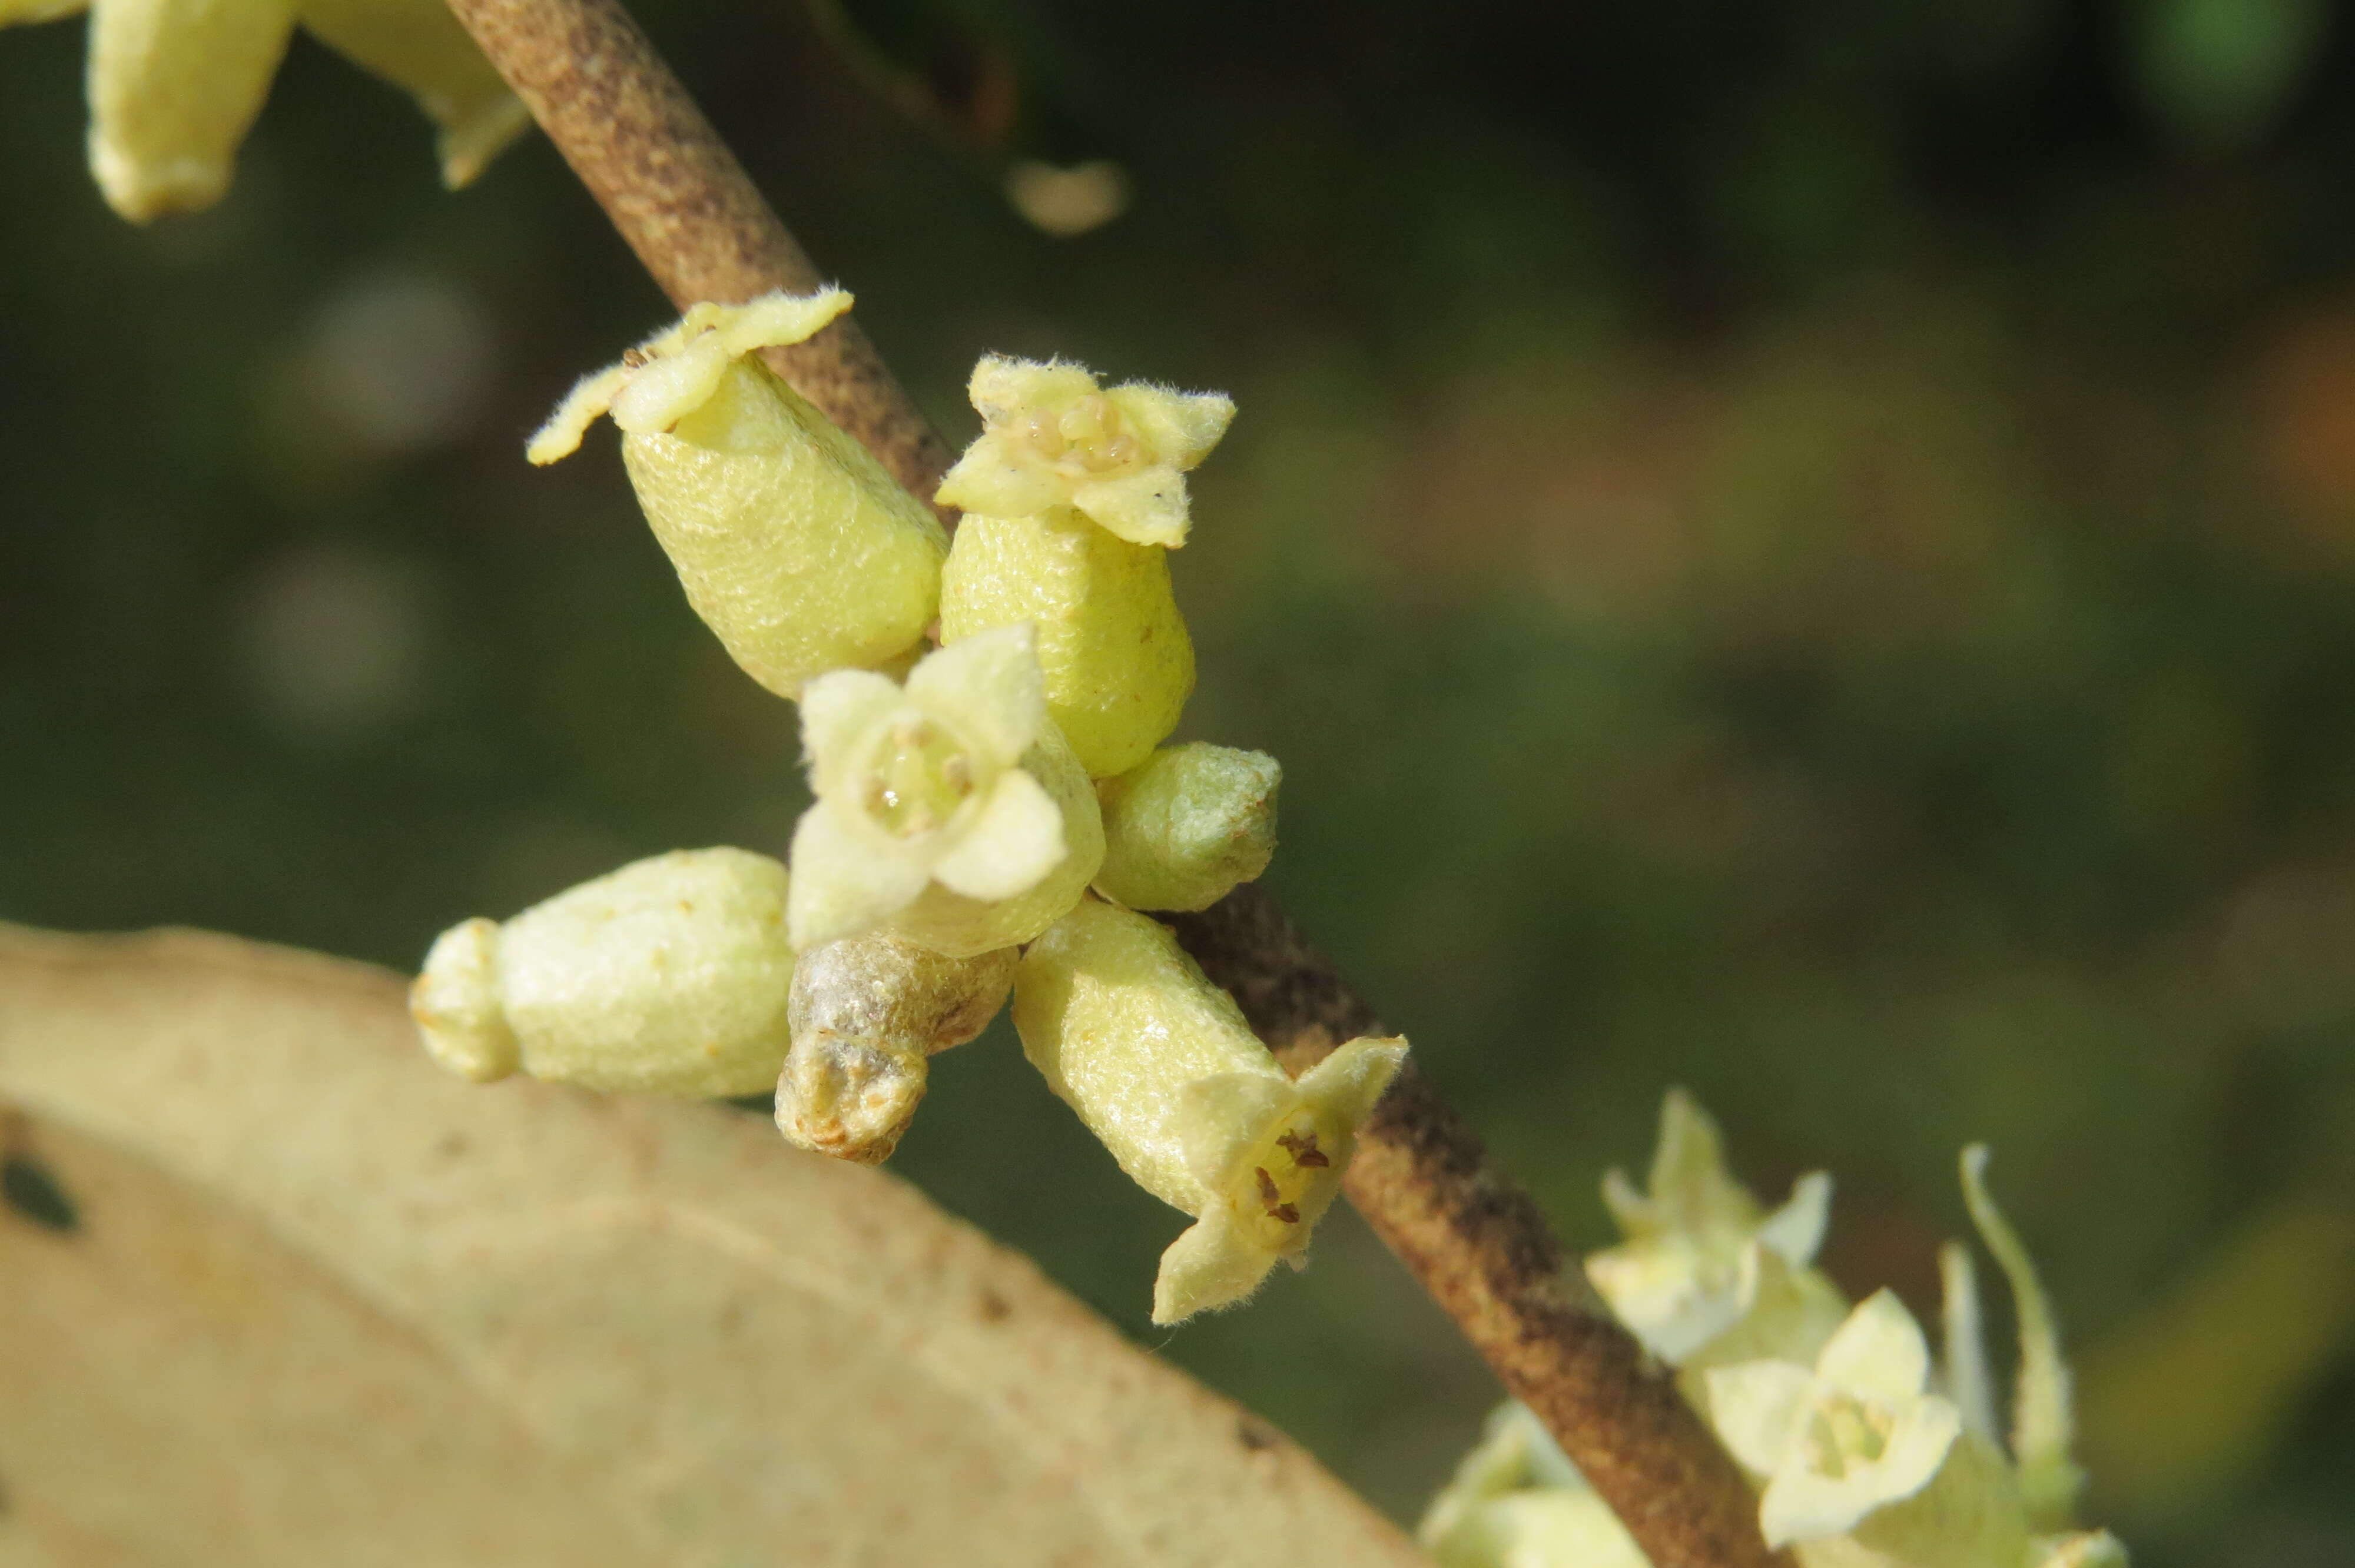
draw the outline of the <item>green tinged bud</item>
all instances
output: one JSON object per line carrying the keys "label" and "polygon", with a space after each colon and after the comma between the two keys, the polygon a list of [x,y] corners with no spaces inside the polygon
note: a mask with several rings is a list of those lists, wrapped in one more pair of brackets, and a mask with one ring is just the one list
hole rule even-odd
{"label": "green tinged bud", "polygon": [[929,510],[900,489],[868,453],[752,356],[761,348],[803,341],[849,307],[849,295],[831,290],[805,299],[775,293],[739,308],[703,304],[611,368],[581,383],[527,449],[533,462],[549,463],[571,452],[596,415],[608,411],[623,431],[623,456],[642,508],[697,610],[741,666],[772,692],[796,698],[806,682],[831,670],[893,667],[916,652],[935,610],[947,536]]}
{"label": "green tinged bud", "polygon": [[1108,777],[1137,767],[1175,726],[1196,681],[1192,644],[1173,597],[1166,549],[1121,538],[1067,505],[1011,518],[969,513],[961,524],[942,575],[940,610],[942,639],[950,643],[986,630],[1027,622],[1035,625],[1049,708],[1092,778]]}
{"label": "green tinged bud", "polygon": [[1265,754],[1195,742],[1158,750],[1135,769],[1099,783],[1107,849],[1094,885],[1107,897],[1133,909],[1197,912],[1263,873],[1274,852],[1280,765]]}
{"label": "green tinged bud", "polygon": [[785,935],[786,869],[765,856],[725,847],[674,852],[634,863],[560,894],[501,925],[477,917],[438,938],[411,992],[411,1009],[430,1054],[464,1076],[485,1082],[516,1072],[603,1091],[713,1097],[763,1093],[776,1077],[789,1044],[787,1009],[794,963]]}

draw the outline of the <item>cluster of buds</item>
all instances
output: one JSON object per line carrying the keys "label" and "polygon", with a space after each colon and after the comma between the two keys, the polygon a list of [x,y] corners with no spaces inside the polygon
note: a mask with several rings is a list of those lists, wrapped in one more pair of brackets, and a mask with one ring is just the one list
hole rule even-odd
{"label": "cluster of buds", "polygon": [[[1686,1095],[1670,1093],[1647,1192],[1611,1172],[1604,1194],[1626,1240],[1586,1260],[1586,1275],[1614,1311],[1665,1364],[1759,1490],[1759,1523],[1769,1546],[1790,1549],[1802,1568],[2124,1568],[2126,1552],[2108,1531],[2074,1529],[2073,1516],[2083,1478],[2072,1461],[2071,1391],[2049,1303],[2025,1249],[1987,1191],[1984,1146],[1963,1152],[1961,1180],[1974,1225],[2010,1282],[2019,1327],[2019,1363],[2009,1439],[1998,1432],[1970,1250],[1953,1242],[1940,1255],[1945,1288],[1943,1354],[1934,1358],[1919,1323],[1886,1288],[1852,1307],[1810,1261],[1825,1230],[1831,1185],[1821,1172],[1802,1179],[1790,1202],[1770,1213],[1725,1171],[1716,1127]],[[1647,1568],[1646,1558],[1526,1409],[1506,1405],[1426,1513],[1421,1537],[1444,1568]]]}
{"label": "cluster of buds", "polygon": [[438,129],[442,177],[453,189],[465,185],[528,123],[527,112],[441,0],[0,0],[0,25],[60,19],[89,9],[89,154],[93,175],[108,204],[132,222],[209,207],[227,191],[238,149],[261,108],[296,25],[347,58],[410,92]]}
{"label": "cluster of buds", "polygon": [[518,1072],[601,1090],[741,1097],[773,1086],[779,1130],[800,1149],[872,1164],[893,1152],[924,1094],[930,1056],[979,1035],[1008,999],[1026,1054],[1138,1183],[1194,1219],[1162,1258],[1153,1318],[1163,1324],[1244,1299],[1281,1260],[1297,1266],[1351,1157],[1358,1128],[1401,1065],[1403,1041],[1353,1040],[1295,1079],[1149,913],[1201,910],[1264,870],[1273,852],[1279,767],[1266,755],[1199,743],[1166,746],[1195,681],[1191,648],[1167,563],[1191,526],[1185,474],[1218,443],[1234,412],[1227,397],[1133,384],[1105,388],[1080,366],[984,357],[970,386],[985,430],[943,482],[937,500],[966,510],[955,535],[757,356],[821,331],[851,304],[830,291],[701,306],[576,387],[527,449],[537,464],[569,456],[601,415],[613,418],[637,499],[696,610],[754,681],[796,704],[814,801],[793,832],[790,866],[733,848],[657,855],[569,891],[505,923],[470,919],[435,943],[413,991],[413,1012],[435,1057],[478,1081]]}

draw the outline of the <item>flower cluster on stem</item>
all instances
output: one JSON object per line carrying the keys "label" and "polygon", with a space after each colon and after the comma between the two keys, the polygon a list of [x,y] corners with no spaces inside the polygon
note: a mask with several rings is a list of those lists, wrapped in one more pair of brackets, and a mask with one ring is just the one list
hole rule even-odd
{"label": "flower cluster on stem", "polygon": [[1195,1220],[1165,1253],[1153,1302],[1157,1323],[1241,1301],[1283,1260],[1297,1266],[1353,1153],[1357,1129],[1403,1060],[1403,1041],[1351,1041],[1295,1081],[1147,911],[1198,911],[1264,870],[1274,849],[1279,767],[1264,755],[1199,743],[1165,747],[1194,683],[1193,654],[1167,569],[1192,521],[1184,475],[1214,448],[1234,411],[1228,398],[1134,384],[1104,389],[1081,366],[985,357],[970,387],[985,430],[943,482],[939,500],[968,509],[955,537],[754,355],[816,334],[851,305],[847,293],[827,291],[695,308],[570,393],[527,450],[536,464],[570,456],[601,415],[615,423],[633,490],[696,610],[753,680],[796,703],[813,800],[791,835],[790,866],[738,850],[664,855],[561,895],[505,924],[468,920],[436,943],[413,993],[421,1029],[438,1059],[475,1079],[517,1071],[603,1088],[734,1095],[773,1081],[779,1130],[798,1148],[868,1163],[890,1156],[924,1096],[929,1056],[978,1035],[1008,996],[1027,1055],[1134,1179]]}

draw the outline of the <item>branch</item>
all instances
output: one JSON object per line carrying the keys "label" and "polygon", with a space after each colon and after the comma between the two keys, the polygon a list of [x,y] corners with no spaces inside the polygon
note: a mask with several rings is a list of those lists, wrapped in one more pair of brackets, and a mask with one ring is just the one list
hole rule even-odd
{"label": "branch", "polygon": [[[1582,1285],[1529,1195],[1492,1170],[1478,1138],[1431,1082],[1410,1065],[1363,1129],[1346,1182],[1348,1196],[1516,1395],[1531,1406],[1658,1568],[1762,1568],[1785,1561],[1764,1548],[1749,1486],[1663,1371]],[[779,287],[806,292],[821,277],[617,0],[451,0],[453,8],[675,303],[736,302]],[[1212,979],[1231,990],[1263,1039],[1296,1072],[1346,1040],[1382,1031],[1371,1011],[1259,887],[1247,885],[1208,911],[1176,921],[1180,938]],[[776,367],[805,397],[869,448],[910,491],[928,500],[948,455],[860,331],[846,320],[780,356]]]}

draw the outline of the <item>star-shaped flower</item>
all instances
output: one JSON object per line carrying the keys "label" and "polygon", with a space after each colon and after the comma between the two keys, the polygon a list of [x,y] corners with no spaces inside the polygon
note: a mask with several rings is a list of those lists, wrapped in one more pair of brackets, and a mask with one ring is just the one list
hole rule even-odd
{"label": "star-shaped flower", "polygon": [[1773,1548],[1850,1532],[1867,1515],[1913,1497],[1929,1485],[1963,1434],[1960,1414],[1951,1401],[1928,1392],[1931,1361],[1921,1329],[1894,1295],[1884,1289],[1859,1305],[1824,1347],[1812,1370],[1791,1361],[1766,1360],[1712,1369],[1708,1375],[1711,1416],[1720,1436],[1740,1464],[1767,1478],[1759,1517],[1767,1542]]}
{"label": "star-shaped flower", "polygon": [[992,355],[982,357],[971,377],[968,396],[984,420],[985,430],[944,477],[935,498],[943,503],[992,517],[1025,517],[1069,505],[1129,543],[1175,547],[1183,546],[1190,521],[1185,474],[1215,447],[1233,416],[1233,402],[1220,394],[1187,394],[1138,382],[1103,390],[1092,374],[1076,364],[1027,361]]}
{"label": "star-shaped flower", "polygon": [[0,0],[0,24],[53,19],[91,8],[89,67],[91,169],[108,203],[123,217],[141,223],[165,212],[203,209],[219,198],[229,183],[237,149],[261,107],[296,24],[356,63],[408,90],[437,126],[444,182],[453,188],[465,185],[528,123],[528,114],[441,0]]}
{"label": "star-shaped flower", "polygon": [[871,671],[836,671],[811,681],[802,693],[804,748],[816,798],[794,832],[789,925],[794,947],[802,950],[888,923],[896,934],[954,957],[968,957],[1033,938],[1075,904],[1103,857],[1101,821],[1092,789],[1048,717],[1031,629],[1027,624],[976,635],[924,658],[901,685]]}

